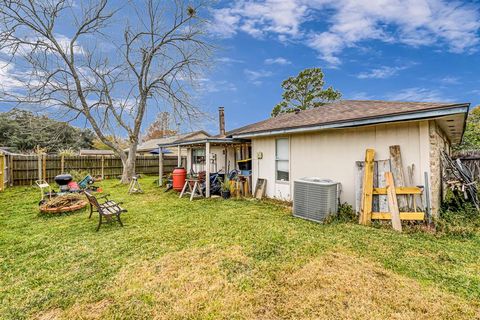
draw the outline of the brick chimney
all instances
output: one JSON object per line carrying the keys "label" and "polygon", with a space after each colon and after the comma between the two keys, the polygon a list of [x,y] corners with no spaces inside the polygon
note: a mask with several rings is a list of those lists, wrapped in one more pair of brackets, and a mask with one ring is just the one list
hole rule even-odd
{"label": "brick chimney", "polygon": [[219,133],[221,136],[225,136],[225,122],[224,107],[219,107]]}

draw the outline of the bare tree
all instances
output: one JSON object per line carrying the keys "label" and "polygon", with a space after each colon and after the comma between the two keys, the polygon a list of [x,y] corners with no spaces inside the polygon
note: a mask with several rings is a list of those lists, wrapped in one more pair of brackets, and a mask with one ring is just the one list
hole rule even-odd
{"label": "bare tree", "polygon": [[[205,7],[203,3],[186,4],[183,0],[162,1],[148,0],[122,2],[105,0],[77,2],[63,0],[1,0],[0,5],[0,58],[15,66],[15,71],[11,76],[22,85],[15,90],[0,90],[0,100],[21,104],[29,103],[55,109],[56,114],[73,119],[81,117],[86,119],[100,140],[111,148],[122,159],[123,168],[122,183],[128,183],[135,171],[135,155],[143,122],[148,108],[156,106],[169,107],[173,115],[185,119],[198,115],[198,110],[193,106],[189,92],[209,60],[212,47],[205,40],[204,33],[206,21],[199,17],[199,11]],[[128,152],[124,151],[118,142],[110,136],[125,136],[129,143]]]}

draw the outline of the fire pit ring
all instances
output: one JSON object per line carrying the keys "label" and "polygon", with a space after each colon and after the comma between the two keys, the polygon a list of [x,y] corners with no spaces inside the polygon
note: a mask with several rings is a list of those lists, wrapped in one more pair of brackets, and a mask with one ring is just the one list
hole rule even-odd
{"label": "fire pit ring", "polygon": [[58,207],[49,208],[44,205],[40,205],[40,212],[45,213],[60,213],[77,211],[86,207],[88,203],[87,201],[83,201],[76,204],[70,206]]}

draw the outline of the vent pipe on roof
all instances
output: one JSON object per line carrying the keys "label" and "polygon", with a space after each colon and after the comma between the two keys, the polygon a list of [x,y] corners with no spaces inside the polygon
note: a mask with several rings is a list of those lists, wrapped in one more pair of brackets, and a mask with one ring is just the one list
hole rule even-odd
{"label": "vent pipe on roof", "polygon": [[225,122],[224,107],[219,107],[219,133],[221,136],[225,136]]}

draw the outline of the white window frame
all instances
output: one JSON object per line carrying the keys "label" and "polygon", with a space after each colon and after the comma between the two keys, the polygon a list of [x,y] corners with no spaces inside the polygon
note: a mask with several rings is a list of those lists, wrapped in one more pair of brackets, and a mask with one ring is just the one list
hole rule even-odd
{"label": "white window frame", "polygon": [[[275,181],[278,183],[290,184],[291,175],[290,168],[290,141],[289,137],[284,137],[280,138],[276,138],[275,141]],[[278,158],[277,151],[277,144],[278,140],[286,140],[288,149],[287,152],[287,158],[285,159],[281,158],[283,159]],[[283,161],[287,163],[288,173],[288,180],[279,180],[278,177],[278,162],[280,161],[284,162]]]}

